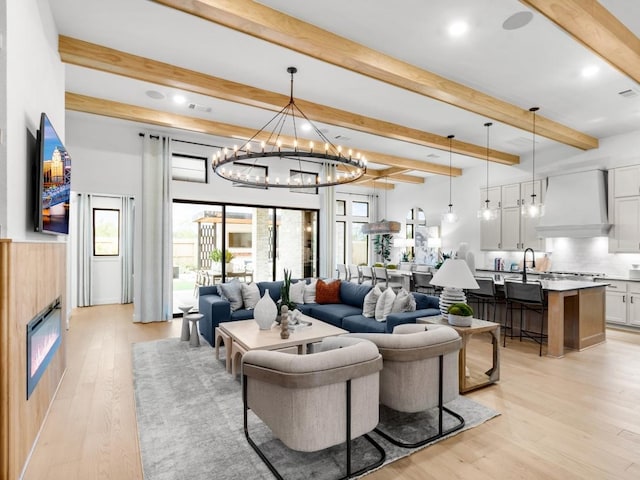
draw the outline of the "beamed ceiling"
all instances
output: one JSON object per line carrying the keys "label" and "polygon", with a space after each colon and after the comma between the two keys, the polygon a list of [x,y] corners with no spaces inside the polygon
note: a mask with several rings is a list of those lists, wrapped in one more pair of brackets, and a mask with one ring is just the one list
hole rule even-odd
{"label": "beamed ceiling", "polygon": [[[363,187],[383,178],[388,189],[399,183],[421,183],[430,175],[449,175],[449,134],[454,134],[451,174],[455,176],[487,159],[505,165],[516,165],[531,149],[532,106],[541,107],[536,122],[537,152],[563,145],[572,154],[598,147],[600,138],[640,129],[640,2],[617,0],[455,0],[340,1],[230,0],[51,0],[51,6],[59,32],[59,53],[66,66],[66,108],[73,115],[96,114],[164,129],[196,132],[210,136],[212,144],[230,145],[250,136],[289,100],[288,66],[297,66],[294,95],[298,105],[334,143],[363,152],[371,163],[367,176],[359,182]],[[531,21],[517,30],[504,28],[503,23],[517,12],[531,12]],[[449,24],[462,20],[468,24],[467,34],[456,38],[448,34]],[[483,123],[493,121],[489,152]],[[188,99],[180,105],[171,99],[179,93]],[[587,66],[598,71],[592,77],[581,74]]]}

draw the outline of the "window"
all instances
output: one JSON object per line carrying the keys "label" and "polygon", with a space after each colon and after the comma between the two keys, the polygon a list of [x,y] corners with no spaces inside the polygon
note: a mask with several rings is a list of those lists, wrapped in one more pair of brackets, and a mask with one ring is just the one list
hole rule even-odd
{"label": "window", "polygon": [[174,180],[186,181],[200,183],[207,183],[207,158],[180,154],[173,154],[171,166],[172,178]]}
{"label": "window", "polygon": [[[233,167],[245,167],[240,170],[235,170],[239,172],[241,178],[243,177],[260,178],[264,178],[268,176],[268,167],[260,165],[238,162],[233,162]],[[242,187],[249,188],[266,189],[267,187],[260,186],[246,185],[242,183],[238,182],[234,182],[231,184],[235,187]]]}
{"label": "window", "polygon": [[368,217],[369,215],[369,206],[368,202],[363,202],[353,201],[352,204],[352,215],[358,217]]}
{"label": "window", "polygon": [[369,217],[371,210],[369,202],[360,199],[368,197],[358,194],[359,200],[351,200],[352,194],[344,194],[344,199],[341,198],[336,200],[336,209],[335,228],[336,232],[335,247],[336,264],[369,264],[369,236],[362,233],[362,227],[371,220]]}
{"label": "window", "polygon": [[93,209],[93,256],[119,256],[120,225],[119,221],[120,211],[116,209]]}

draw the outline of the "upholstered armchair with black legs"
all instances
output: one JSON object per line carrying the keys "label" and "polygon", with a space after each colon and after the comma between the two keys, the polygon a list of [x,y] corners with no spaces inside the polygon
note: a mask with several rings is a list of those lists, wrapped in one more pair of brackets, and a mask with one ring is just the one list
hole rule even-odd
{"label": "upholstered armchair with black legs", "polygon": [[[394,444],[407,448],[416,448],[462,428],[464,424],[464,418],[443,405],[459,396],[458,354],[462,344],[461,339],[457,332],[449,326],[416,324],[408,324],[395,327],[392,334],[349,334],[344,337],[356,337],[369,340],[376,344],[383,358],[383,369],[380,375],[380,404],[400,412],[415,413],[438,407],[438,432],[415,442],[408,442],[395,438],[380,428],[376,428],[376,432]],[[456,421],[452,427],[443,429],[444,413],[455,417]]]}
{"label": "upholstered armchair with black legs", "polygon": [[[326,338],[321,344],[319,352],[306,355],[295,355],[274,351],[249,351],[243,357],[243,383],[244,431],[248,442],[278,479],[283,478],[274,465],[251,437],[248,427],[248,409],[252,410],[283,444],[291,449],[304,452],[314,452],[345,443],[345,478],[350,478],[382,465],[386,453],[367,433],[375,428],[379,420],[379,373],[382,367],[382,359],[376,346],[369,341],[353,338]],[[361,435],[378,451],[379,460],[352,473],[351,441]]]}

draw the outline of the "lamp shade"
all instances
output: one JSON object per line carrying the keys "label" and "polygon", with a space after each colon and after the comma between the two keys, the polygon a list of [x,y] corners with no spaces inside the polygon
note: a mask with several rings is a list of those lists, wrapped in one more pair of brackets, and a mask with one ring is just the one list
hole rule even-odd
{"label": "lamp shade", "polygon": [[430,282],[430,284],[438,286],[460,289],[478,289],[479,286],[472,274],[465,260],[461,259],[446,259],[441,267],[437,271]]}

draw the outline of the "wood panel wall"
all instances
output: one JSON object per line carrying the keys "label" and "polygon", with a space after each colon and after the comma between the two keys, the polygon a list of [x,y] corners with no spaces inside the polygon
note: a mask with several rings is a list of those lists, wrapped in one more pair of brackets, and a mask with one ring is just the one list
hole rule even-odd
{"label": "wood panel wall", "polygon": [[[10,480],[18,479],[27,460],[65,370],[66,366],[66,243],[29,243],[0,239],[0,478]],[[62,343],[29,399],[26,399],[26,327],[29,321],[58,297],[62,299]]]}

